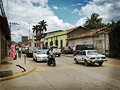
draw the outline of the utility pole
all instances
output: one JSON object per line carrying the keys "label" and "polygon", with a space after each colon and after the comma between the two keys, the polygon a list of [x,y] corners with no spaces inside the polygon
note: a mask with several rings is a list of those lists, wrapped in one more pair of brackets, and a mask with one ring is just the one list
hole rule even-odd
{"label": "utility pole", "polygon": [[0,7],[2,15],[2,16],[6,16],[5,13],[2,0],[0,0]]}
{"label": "utility pole", "polygon": [[29,29],[29,41],[30,39],[30,27]]}

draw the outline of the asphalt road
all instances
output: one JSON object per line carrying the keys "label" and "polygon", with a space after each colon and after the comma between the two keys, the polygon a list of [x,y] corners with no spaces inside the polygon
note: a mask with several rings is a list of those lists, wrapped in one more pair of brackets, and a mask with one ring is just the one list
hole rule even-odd
{"label": "asphalt road", "polygon": [[84,64],[75,64],[72,57],[68,57],[62,56],[61,57],[57,57],[56,60],[57,66],[55,67],[47,66],[47,64],[43,62],[36,62],[31,59],[33,58],[27,58],[27,63],[29,62],[35,65],[36,66],[36,70],[33,72],[24,76],[17,78],[1,82],[0,83],[0,90],[94,90],[120,90],[120,61],[111,59],[112,60],[108,60],[108,62],[103,63],[103,66],[96,66],[98,65],[90,66],[84,66]]}

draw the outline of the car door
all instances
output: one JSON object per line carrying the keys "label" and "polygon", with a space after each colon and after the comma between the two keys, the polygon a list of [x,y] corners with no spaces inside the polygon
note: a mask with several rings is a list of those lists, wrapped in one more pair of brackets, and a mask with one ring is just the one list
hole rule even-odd
{"label": "car door", "polygon": [[84,60],[86,56],[86,52],[85,51],[81,51],[80,54],[79,58],[79,62],[84,62]]}
{"label": "car door", "polygon": [[77,58],[78,62],[81,62],[82,55],[82,51],[77,53]]}

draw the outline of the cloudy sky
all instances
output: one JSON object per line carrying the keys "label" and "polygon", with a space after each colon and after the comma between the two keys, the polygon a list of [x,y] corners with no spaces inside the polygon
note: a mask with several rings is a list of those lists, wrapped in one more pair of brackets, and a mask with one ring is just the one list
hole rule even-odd
{"label": "cloudy sky", "polygon": [[97,13],[103,18],[103,22],[106,23],[111,22],[109,21],[113,20],[117,21],[120,20],[120,0],[3,0],[3,2],[5,10],[9,23],[12,22],[16,22],[21,25],[12,26],[11,30],[12,30],[11,34],[15,34],[16,35],[12,35],[12,40],[13,40],[17,42],[22,40],[21,39],[20,35],[27,36],[30,28],[31,35],[32,38],[32,26],[37,24],[39,21],[44,20],[48,23],[47,32],[58,30],[67,30],[67,29],[81,25],[82,25],[85,23],[86,17],[91,17],[89,16],[93,13]]}

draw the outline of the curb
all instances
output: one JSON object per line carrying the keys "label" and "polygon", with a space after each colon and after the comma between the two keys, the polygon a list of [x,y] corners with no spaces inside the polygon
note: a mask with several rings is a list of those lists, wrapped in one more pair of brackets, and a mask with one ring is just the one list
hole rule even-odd
{"label": "curb", "polygon": [[19,73],[21,74],[16,74],[11,76],[0,78],[0,82],[1,81],[7,80],[15,78],[22,76],[23,76],[32,72],[36,69],[35,65],[32,69],[27,72]]}

